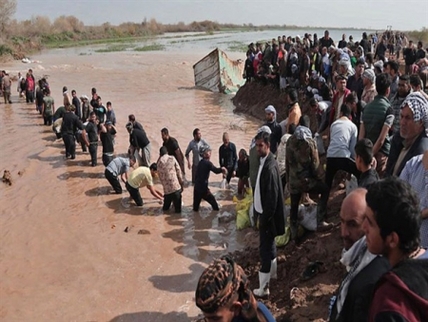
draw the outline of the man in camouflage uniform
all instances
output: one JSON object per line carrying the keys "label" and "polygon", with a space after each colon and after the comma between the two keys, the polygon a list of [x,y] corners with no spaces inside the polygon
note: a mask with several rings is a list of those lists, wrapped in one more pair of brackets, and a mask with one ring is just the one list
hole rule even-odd
{"label": "man in camouflage uniform", "polygon": [[291,202],[290,216],[291,232],[292,239],[297,241],[298,215],[298,209],[302,193],[307,192],[321,193],[321,197],[318,203],[317,210],[317,222],[319,230],[328,228],[332,226],[324,221],[327,210],[327,203],[329,194],[327,185],[321,180],[318,174],[319,160],[316,141],[312,138],[312,134],[309,128],[309,120],[307,116],[303,116],[300,121],[300,125],[296,129],[295,133],[291,136],[287,142],[286,153],[286,168],[287,182],[289,187]]}

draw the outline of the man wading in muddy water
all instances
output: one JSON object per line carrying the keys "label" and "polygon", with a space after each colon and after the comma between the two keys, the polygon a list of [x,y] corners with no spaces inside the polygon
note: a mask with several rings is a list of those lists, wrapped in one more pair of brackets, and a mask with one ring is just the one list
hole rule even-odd
{"label": "man wading in muddy water", "polygon": [[275,242],[275,237],[285,233],[285,212],[283,196],[283,190],[278,165],[273,154],[270,152],[270,135],[265,132],[260,132],[255,138],[257,150],[260,160],[260,164],[256,181],[254,196],[254,209],[259,222],[260,245],[259,248],[261,260],[261,268],[259,272],[259,279],[260,287],[253,291],[255,295],[261,297],[269,295],[269,282],[271,278],[276,279],[277,275],[276,247]]}

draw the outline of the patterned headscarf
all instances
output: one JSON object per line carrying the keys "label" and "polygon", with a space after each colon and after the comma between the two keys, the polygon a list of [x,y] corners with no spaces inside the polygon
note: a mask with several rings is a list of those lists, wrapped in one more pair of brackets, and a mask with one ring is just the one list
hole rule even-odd
{"label": "patterned headscarf", "polygon": [[227,255],[213,261],[205,270],[200,277],[195,294],[196,305],[205,313],[214,313],[221,307],[228,304],[234,295],[238,294],[238,300],[242,305],[241,316],[247,319],[258,320],[257,303],[252,292],[249,288],[249,281],[242,268],[238,265]]}
{"label": "patterned headscarf", "polygon": [[424,125],[425,131],[428,136],[428,100],[419,92],[411,92],[405,99],[401,105],[401,108],[408,106],[412,112],[414,121],[417,122],[421,121]]}

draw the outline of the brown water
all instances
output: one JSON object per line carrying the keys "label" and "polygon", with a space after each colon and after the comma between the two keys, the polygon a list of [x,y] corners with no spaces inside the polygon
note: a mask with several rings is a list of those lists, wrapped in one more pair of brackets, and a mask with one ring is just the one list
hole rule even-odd
{"label": "brown water", "polygon": [[[212,212],[207,204],[203,203],[200,213],[191,212],[192,187],[185,189],[184,196],[185,207],[181,215],[165,214],[146,188],[141,189],[145,205],[142,209],[135,207],[125,191],[122,196],[110,194],[109,182],[104,178],[99,146],[99,166],[93,168],[89,166],[90,157],[78,147],[76,160],[64,160],[63,141],[57,141],[50,128],[42,125],[43,121],[32,105],[28,105],[14,93],[12,105],[0,104],[0,171],[10,169],[13,179],[13,186],[0,185],[0,321],[153,321],[187,321],[199,314],[194,304],[194,292],[197,280],[204,267],[215,257],[242,247],[245,240],[243,233],[235,231],[235,222],[219,223],[216,212]],[[258,124],[233,113],[230,97],[193,89],[193,64],[202,57],[198,54],[174,52],[122,53],[79,55],[72,51],[53,51],[33,58],[43,63],[26,65],[16,61],[2,67],[13,75],[33,67],[36,77],[47,74],[57,107],[62,101],[61,88],[65,85],[81,94],[89,95],[91,87],[96,87],[104,102],[111,100],[118,120],[118,132],[115,149],[117,153],[125,153],[129,144],[125,126],[128,114],[133,113],[144,126],[152,144],[152,160],[156,159],[161,140],[160,129],[168,126],[171,136],[177,138],[183,151],[191,139],[193,128],[200,127],[203,137],[214,147],[212,161],[218,165],[218,150],[223,132],[227,130],[238,148],[247,148]],[[231,192],[218,191],[221,176],[211,174],[211,183],[223,207],[221,211],[232,211]]]}

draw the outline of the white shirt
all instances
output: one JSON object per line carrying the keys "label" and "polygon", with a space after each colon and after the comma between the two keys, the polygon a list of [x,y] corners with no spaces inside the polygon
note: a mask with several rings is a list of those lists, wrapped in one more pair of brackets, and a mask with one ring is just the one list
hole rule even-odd
{"label": "white shirt", "polygon": [[340,118],[334,122],[331,126],[330,131],[330,143],[327,150],[327,158],[350,158],[355,159],[355,145],[357,141],[357,135],[358,131],[356,126],[353,122],[346,118]]}
{"label": "white shirt", "polygon": [[263,212],[262,204],[261,200],[260,185],[260,178],[263,167],[266,160],[267,156],[260,158],[260,163],[257,177],[256,182],[254,197],[254,209],[260,214],[264,213]]}

